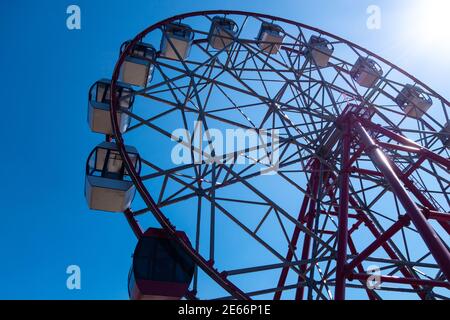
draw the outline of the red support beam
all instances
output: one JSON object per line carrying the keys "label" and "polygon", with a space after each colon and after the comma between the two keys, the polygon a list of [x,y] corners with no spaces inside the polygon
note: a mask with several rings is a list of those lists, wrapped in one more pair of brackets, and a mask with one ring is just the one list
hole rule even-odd
{"label": "red support beam", "polygon": [[426,159],[426,157],[422,154],[412,166],[408,168],[404,174],[405,177],[409,177],[415,170],[417,170]]}
{"label": "red support beam", "polygon": [[349,229],[348,234],[349,236],[358,229],[361,224],[363,224],[363,220],[360,219]]}
{"label": "red support beam", "polygon": [[354,167],[351,167],[351,172],[353,173],[357,173],[365,175],[380,176],[381,176],[382,178],[383,174],[377,171],[366,169]]}
{"label": "red support beam", "polygon": [[361,263],[375,251],[384,243],[399,231],[403,227],[410,221],[409,217],[403,216],[380,236],[376,238],[376,240],[365,249],[346,266],[346,274],[350,274],[355,267]]}
{"label": "red support beam", "polygon": [[364,145],[361,145],[359,149],[356,150],[352,156],[349,161],[349,165],[353,165],[353,164],[361,155],[364,151],[365,147]]}
{"label": "red support beam", "polygon": [[450,223],[450,213],[444,213],[431,210],[424,210],[424,215],[429,219],[434,219],[434,220],[447,223],[447,224]]}
{"label": "red support beam", "polygon": [[398,142],[408,146],[419,148],[421,153],[427,157],[440,164],[450,170],[450,159],[445,158],[437,154],[433,153],[433,152],[406,138],[379,125],[375,124],[369,120],[362,118],[358,117],[358,122],[365,127],[378,132]]}
{"label": "red support beam", "polygon": [[[381,234],[373,223],[364,212],[360,207],[358,203],[352,195],[349,196],[349,202],[352,207],[357,213],[359,217],[360,221],[364,222],[369,231],[371,232],[375,239],[381,236]],[[396,260],[401,260],[396,253],[391,247],[388,242],[385,242],[381,245],[391,259]],[[400,267],[400,272],[406,277],[413,277],[413,274],[404,266]],[[416,286],[412,287],[417,290],[417,294],[419,295],[421,299],[426,299],[426,296],[422,290]],[[338,178],[334,175],[330,175],[333,180],[335,180]]]}
{"label": "red support beam", "polygon": [[[288,250],[288,252],[285,259],[287,262],[291,262],[294,254],[295,248],[296,248],[300,233],[300,229],[296,225]],[[280,288],[284,286],[286,281],[287,276],[289,271],[289,267],[285,265],[282,269],[278,283],[277,287]],[[301,208],[299,214],[298,221],[300,221],[306,213],[306,211],[309,201],[309,197],[305,194]],[[274,300],[281,300],[282,291],[277,291],[274,295]]]}
{"label": "red support beam", "polygon": [[323,231],[318,231],[319,234],[330,235],[335,235],[336,232],[335,231],[327,230],[321,230]]}
{"label": "red support beam", "polygon": [[[336,216],[336,217],[338,216],[338,212],[334,211],[320,210],[320,214],[322,214],[332,216]],[[349,218],[354,219],[358,219],[358,215],[349,213],[348,216]]]}
{"label": "red support beam", "polygon": [[422,149],[422,154],[426,156],[428,158],[442,165],[443,166],[448,170],[450,170],[450,159],[445,158],[427,149]]}
{"label": "red support beam", "polygon": [[[350,214],[347,216],[357,219],[357,222],[349,229],[348,234],[348,246],[351,254],[353,255],[357,255],[357,251],[353,241],[351,237],[352,233],[356,231],[365,221],[366,220],[361,218],[361,211],[359,211],[359,213],[355,215],[354,214]],[[366,291],[370,300],[378,300],[378,298],[376,294],[371,290],[367,288],[366,287]],[[335,194],[332,189],[328,189],[328,195],[330,199],[334,199],[335,198]],[[366,271],[364,269],[362,265],[363,264],[356,265],[358,272],[362,273]],[[331,180],[335,180],[337,179],[335,175],[330,175]],[[338,213],[335,213],[336,216],[338,216]],[[364,150],[362,149],[358,149],[362,151]],[[352,199],[351,195],[349,199]]]}
{"label": "red support beam", "polygon": [[[409,178],[404,174],[395,166],[393,167],[394,171],[403,183],[408,190],[417,198],[422,205],[431,210],[437,212],[437,211],[433,204],[424,196],[422,192],[421,193]],[[448,234],[450,234],[450,224],[447,222],[443,221],[439,221],[440,225],[445,229]]]}
{"label": "red support beam", "polygon": [[[317,161],[314,161],[312,165],[312,172],[310,180],[307,187],[299,213],[297,220],[301,223],[305,219],[306,213],[310,199],[311,185],[313,180],[312,177],[316,175],[315,170],[317,167]],[[294,230],[285,260],[288,262],[291,262],[294,255],[294,251],[295,251],[300,234],[300,229],[297,225]],[[277,287],[279,288],[284,286],[286,281],[289,270],[288,265],[282,268],[282,269],[278,283]],[[277,291],[274,295],[274,300],[281,300],[282,291]]]}
{"label": "red support beam", "polygon": [[[348,244],[350,252],[352,255],[356,255],[357,253],[357,251],[353,241],[350,233],[349,232]],[[378,298],[374,291],[369,289],[370,288],[366,288],[366,292],[370,300],[378,300]],[[360,264],[356,266],[359,273],[364,273],[365,271],[361,264]]]}
{"label": "red support beam", "polygon": [[398,145],[381,142],[379,142],[378,145],[383,148],[386,149],[390,149],[408,152],[418,153],[422,150],[421,149],[417,147]]}
{"label": "red support beam", "polygon": [[450,280],[450,253],[442,242],[437,234],[414,202],[410,198],[403,184],[394,171],[393,166],[388,159],[375,143],[359,121],[354,122],[355,129],[366,147],[366,151],[373,162],[384,175],[393,192],[397,197],[411,219],[437,263],[438,263],[443,273],[448,280]]}
{"label": "red support beam", "polygon": [[[424,206],[432,210],[436,211],[436,209],[433,205],[415,186],[408,178],[425,160],[432,160],[440,164],[450,170],[450,159],[447,159],[428,150],[422,147],[416,143],[402,136],[380,126],[366,119],[358,118],[358,119],[364,126],[380,133],[398,142],[408,146],[420,149],[420,158],[403,174],[395,165],[393,168],[395,173],[405,185],[421,203]],[[448,234],[450,234],[450,223],[443,221],[439,221],[440,225],[445,229]],[[363,141],[361,144],[361,149],[365,148]]]}
{"label": "red support beam", "polygon": [[[379,279],[381,283],[383,282],[401,284],[406,284],[416,286],[440,287],[442,287],[450,289],[450,283],[445,281],[430,280],[414,278],[402,278],[393,276],[389,276],[379,275]],[[360,273],[356,274],[351,274],[349,277],[350,280],[357,280],[368,281],[366,280],[373,275],[370,274],[363,274]]]}
{"label": "red support beam", "polygon": [[143,236],[143,232],[135,218],[133,212],[129,209],[127,209],[124,213],[125,216],[133,232],[137,238],[138,239],[139,239]]}
{"label": "red support beam", "polygon": [[347,259],[348,235],[348,219],[349,197],[349,183],[350,169],[349,165],[351,136],[350,133],[350,124],[347,122],[342,139],[342,160],[340,174],[340,189],[338,225],[337,246],[336,276],[335,299],[338,300],[345,300],[345,284],[346,280],[345,267]]}
{"label": "red support beam", "polygon": [[[376,239],[380,238],[382,235],[372,221],[368,217],[368,216],[364,214],[362,210],[356,209],[360,214],[361,219],[364,221],[365,225],[375,238]],[[392,248],[386,240],[381,245],[388,255],[392,260],[401,260],[396,253]],[[400,271],[403,275],[405,277],[409,278],[413,278],[413,274],[405,266],[401,266]],[[417,290],[417,293],[422,300],[426,299],[426,296],[420,287],[414,285],[413,288]],[[353,197],[350,197],[350,203],[354,208],[358,205],[356,201]]]}
{"label": "red support beam", "polygon": [[[307,223],[306,227],[311,231],[313,224],[316,211],[316,201],[318,192],[319,184],[319,174],[312,176],[312,196],[310,200],[309,206]],[[311,239],[310,235],[305,234],[304,239],[301,259],[305,260],[309,258],[310,245]],[[295,298],[297,300],[302,300],[303,298],[305,286],[301,286],[297,288]],[[303,280],[302,275],[306,273],[307,268],[307,264],[300,265],[300,270],[301,276],[300,274],[298,278],[298,282],[301,282]],[[315,164],[319,167],[319,161]]]}

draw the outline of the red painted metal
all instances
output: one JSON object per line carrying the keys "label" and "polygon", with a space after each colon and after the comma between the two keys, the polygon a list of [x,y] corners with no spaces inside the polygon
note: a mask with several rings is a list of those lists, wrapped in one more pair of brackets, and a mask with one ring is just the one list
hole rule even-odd
{"label": "red painted metal", "polygon": [[350,166],[363,154],[365,147],[364,145],[361,145],[354,153],[351,157],[349,161],[349,164]]}
{"label": "red painted metal", "polygon": [[[330,216],[334,216],[338,217],[338,212],[336,211],[331,211],[321,210],[320,212],[321,214],[325,214]],[[359,218],[358,215],[350,213],[348,215],[349,220],[350,219],[357,219]],[[336,206],[337,207],[338,207],[337,203]]]}
{"label": "red painted metal", "polygon": [[[187,295],[189,286],[189,282],[163,281],[151,279],[146,279],[138,278],[135,273],[136,269],[134,264],[135,262],[133,259],[133,264],[129,276],[129,290],[130,298],[134,300],[178,300]],[[166,233],[164,229],[149,228],[140,236],[142,238],[170,239],[170,236]],[[178,237],[190,245],[189,239],[185,233],[178,230],[176,233]],[[131,211],[127,210],[126,215],[130,216],[131,224],[140,229],[132,215]]]}
{"label": "red painted metal", "polygon": [[338,226],[337,245],[338,243],[336,266],[336,276],[335,299],[338,300],[345,300],[345,283],[346,279],[345,268],[347,258],[348,236],[348,219],[349,199],[350,167],[349,169],[350,149],[351,138],[350,131],[350,124],[346,122],[342,139],[341,167],[340,176],[340,189]]}
{"label": "red painted metal", "polygon": [[[422,194],[408,177],[407,175],[402,173],[395,165],[394,168],[393,166],[394,171],[403,183],[407,189],[408,190],[417,198],[421,204],[430,210],[437,212],[437,211],[434,205],[425,197],[423,193]],[[450,224],[447,222],[438,220],[440,224],[447,233],[450,234]]]}
{"label": "red painted metal", "polygon": [[378,145],[382,148],[386,149],[397,150],[401,151],[417,153],[421,152],[421,149],[417,147],[407,146],[405,146],[393,144],[382,142],[378,142]]}
{"label": "red painted metal", "polygon": [[[357,251],[352,239],[352,233],[354,232],[365,222],[364,219],[361,219],[361,213],[360,213],[356,215],[352,214],[348,214],[349,219],[351,217],[358,220],[357,221],[349,230],[348,233],[348,245],[350,252],[352,255],[356,255]],[[366,287],[366,292],[370,300],[378,300],[378,298],[376,294],[371,290],[367,288]],[[356,265],[358,272],[362,273],[366,272],[365,271],[361,263],[360,263]],[[331,199],[335,199],[335,195],[332,188],[328,190],[328,194]],[[337,177],[333,175],[330,175],[330,178],[333,180],[337,179]],[[349,166],[351,162],[351,158],[349,161]],[[363,151],[361,148],[359,150]]]}
{"label": "red painted metal", "polygon": [[187,289],[187,285],[178,283],[170,283],[150,280],[134,279],[134,281],[129,284],[130,290],[130,296],[131,300],[180,300],[186,293]]}
{"label": "red painted metal", "polygon": [[[307,217],[306,227],[311,231],[313,225],[316,209],[316,203],[317,195],[319,187],[319,178],[317,174],[312,175],[312,196],[310,199],[309,208],[308,212]],[[311,237],[307,234],[305,234],[304,239],[302,252],[301,259],[304,260],[309,259]],[[304,286],[298,286],[296,292],[295,299],[299,300],[303,299],[304,290]],[[306,273],[307,267],[306,263],[300,266],[300,271],[302,275]],[[314,167],[316,170],[319,165],[319,162],[315,162]],[[300,274],[298,278],[298,282],[304,281]]]}
{"label": "red painted metal", "polygon": [[[365,119],[359,119],[364,126],[357,122],[355,126],[363,141],[359,149],[350,157],[351,136],[348,130],[343,137],[343,146],[340,184],[338,248],[336,284],[336,299],[345,299],[345,282],[347,275],[352,279],[366,281],[369,275],[363,274],[362,261],[378,248],[382,246],[392,259],[399,259],[387,241],[411,218],[448,279],[450,267],[448,252],[427,222],[426,218],[438,220],[449,233],[448,216],[437,211],[408,178],[425,160],[429,159],[450,169],[450,161],[383,127],[376,125]],[[353,168],[354,172],[367,175],[384,176],[406,210],[409,217],[403,217],[382,235],[360,208],[357,202],[349,193],[349,177],[350,165],[360,157],[364,150],[371,156],[374,163],[378,165],[381,173],[372,170]],[[183,248],[210,277],[237,299],[249,299],[248,295],[227,279],[207,261],[190,247],[185,240],[177,236],[175,228],[156,205],[146,188],[125,151],[123,137],[119,130],[116,112],[118,103],[116,97],[112,94],[111,115],[117,145],[134,184],[147,206],[167,233],[180,244]],[[216,10],[189,13],[169,18],[144,30],[132,41],[122,54],[115,68],[111,88],[113,93],[121,65],[130,48],[147,34],[167,23],[198,15],[213,14],[239,14],[281,21],[314,31],[351,45],[383,62],[407,76],[448,104],[448,101],[407,73],[387,61],[357,45],[318,29],[289,20],[268,15],[237,11]],[[384,143],[379,144],[384,148],[420,153],[420,159],[403,174],[398,168],[384,161],[383,154],[373,142],[363,127],[370,128],[406,146],[401,146]],[[311,191],[308,186],[307,194],[311,193],[311,197],[305,196],[299,214],[298,222],[307,223],[307,228],[311,230],[315,215],[315,200],[319,186],[317,172],[310,176]],[[350,235],[364,222],[375,237],[375,241],[346,266],[347,245],[353,255],[358,254]],[[448,287],[448,282],[416,279],[406,267],[399,268],[405,278],[382,276],[383,281],[408,284],[413,286],[421,297],[426,298],[419,286]],[[300,236],[300,229],[296,225],[285,260],[291,262]],[[130,210],[124,214],[137,238],[142,237],[142,231]],[[310,236],[305,234],[301,259],[309,259]],[[348,219],[357,217],[348,213],[349,204],[357,211],[359,220],[348,231]],[[423,213],[412,201],[400,181],[404,183],[408,190],[426,207]],[[286,281],[289,267],[283,267],[277,286],[282,287]],[[297,288],[296,298],[303,298],[304,286]],[[373,292],[367,289],[368,298],[377,299]],[[280,299],[282,292],[277,290],[274,299]],[[307,271],[307,265],[301,265],[302,274]],[[320,163],[316,160],[314,173]],[[359,274],[351,273],[355,267]],[[299,281],[305,280],[300,276]],[[309,210],[306,216],[308,205]]]}
{"label": "red painted metal", "polygon": [[384,176],[380,172],[372,170],[359,168],[356,167],[352,167],[351,170],[352,173],[357,173],[365,175],[380,176]]}
{"label": "red painted metal", "polygon": [[371,244],[356,257],[346,266],[346,274],[351,273],[354,268],[362,262],[368,257],[384,243],[399,231],[403,227],[410,221],[409,217],[403,216],[387,230],[380,236]]}
{"label": "red painted metal", "polygon": [[[351,235],[351,233],[349,231],[348,245],[350,252],[352,255],[356,255],[357,253],[357,251],[352,238]],[[372,300],[378,300],[378,298],[373,291],[367,288],[366,287],[366,292],[369,299]],[[365,273],[365,271],[362,265],[363,264],[358,264],[356,267],[359,273]]]}
{"label": "red painted metal", "polygon": [[426,159],[427,158],[423,155],[422,154],[413,165],[409,168],[408,167],[407,171],[402,175],[406,178],[410,176],[413,172],[419,168]]}
{"label": "red painted metal", "polygon": [[428,219],[432,219],[443,222],[449,223],[450,221],[450,213],[444,213],[431,210],[424,210],[424,214]]}
{"label": "red painted metal", "polygon": [[419,208],[417,206],[410,198],[405,188],[397,176],[392,168],[393,166],[385,155],[377,146],[359,121],[357,121],[353,124],[355,129],[361,139],[366,146],[366,151],[371,159],[381,172],[384,174],[385,178],[403,206],[422,237],[436,261],[439,265],[446,278],[450,280],[450,253],[440,239],[433,228],[429,224]]}
{"label": "red painted metal", "polygon": [[[300,234],[300,227],[296,226],[293,233],[285,260],[288,262],[291,262],[294,255],[294,249],[296,248],[297,244]],[[308,195],[310,191],[309,183],[305,194],[303,200],[299,214],[297,220],[301,222],[304,218],[306,214],[306,210],[307,210],[310,199]],[[289,267],[288,266],[284,267],[283,266],[280,276],[277,287],[280,288],[284,286],[286,281],[287,276],[289,271]],[[281,300],[282,291],[277,291],[274,295],[274,300]]]}
{"label": "red painted metal", "polygon": [[[417,286],[425,286],[449,288],[450,290],[450,283],[443,281],[427,280],[423,279],[411,278],[404,278],[389,276],[379,275],[379,279],[381,283],[386,282],[390,283],[403,284],[407,284]],[[368,274],[352,274],[349,278],[351,280],[355,279],[360,280],[366,281],[372,275]]]}
{"label": "red painted metal", "polygon": [[[403,173],[396,166],[392,166],[395,173],[400,179],[411,193],[426,207],[431,210],[437,211],[433,204],[424,196],[408,178],[414,171],[418,169],[425,160],[431,160],[440,164],[450,170],[450,160],[440,156],[420,146],[414,142],[402,136],[362,118],[357,119],[366,127],[382,134],[400,143],[406,144],[408,146],[419,149],[420,156],[414,164]],[[440,221],[439,222],[449,235],[450,233],[450,224],[446,222]]]}
{"label": "red painted metal", "polygon": [[[160,224],[167,232],[192,258],[200,268],[220,285],[233,296],[238,299],[250,300],[249,296],[227,279],[204,258],[199,254],[185,241],[177,236],[176,229],[165,216],[157,206],[144,184],[133,163],[125,149],[125,144],[119,127],[119,123],[117,115],[118,105],[118,98],[115,94],[111,94],[111,120],[115,134],[116,143],[127,170],[137,190],[148,207]],[[129,53],[131,49],[147,33],[166,22],[162,22],[151,27],[134,38],[120,56],[113,73],[111,84],[111,91],[115,93],[116,84],[118,80],[121,66],[126,57]]]}
{"label": "red painted metal", "polygon": [[[349,197],[349,203],[356,212],[359,220],[359,222],[352,227],[349,231],[349,244],[351,241],[351,234],[362,222],[366,226],[375,239],[382,237],[382,235],[374,224],[364,212],[360,207],[358,203],[351,194]],[[391,247],[387,241],[383,241],[380,246],[385,250],[389,257],[393,260],[399,261],[400,259],[393,249]],[[400,271],[405,278],[415,278],[409,269],[405,266],[401,266]],[[428,297],[426,295],[420,287],[416,285],[412,285],[421,299],[425,299]],[[365,272],[361,264],[359,264],[356,266],[359,272]],[[331,174],[330,178],[334,180],[338,179],[337,175]],[[376,297],[372,291],[369,295],[372,299],[376,299]],[[356,249],[353,244],[353,249],[352,254],[356,254]],[[334,198],[331,189],[330,191],[330,198]],[[346,265],[346,271],[350,270]]]}
{"label": "red painted metal", "polygon": [[129,209],[125,211],[124,214],[133,232],[137,238],[138,239],[139,239],[143,236],[143,232],[138,223],[134,217],[133,212]]}
{"label": "red painted metal", "polygon": [[363,118],[357,117],[358,122],[368,129],[373,130],[382,134],[398,142],[410,147],[419,149],[419,151],[414,151],[420,153],[430,159],[442,165],[450,171],[450,159],[445,158],[431,151],[408,139],[394,132]]}
{"label": "red painted metal", "polygon": [[[375,238],[376,239],[380,238],[382,235],[373,223],[363,212],[358,210],[361,215],[361,219],[364,221],[365,225]],[[381,245],[388,255],[392,260],[401,260],[386,240]],[[404,277],[414,278],[410,270],[409,271],[407,267],[403,266],[399,268]],[[426,299],[426,296],[420,288],[414,285],[414,289],[416,289],[418,294],[421,299]],[[353,206],[357,202],[350,196],[350,202]]]}

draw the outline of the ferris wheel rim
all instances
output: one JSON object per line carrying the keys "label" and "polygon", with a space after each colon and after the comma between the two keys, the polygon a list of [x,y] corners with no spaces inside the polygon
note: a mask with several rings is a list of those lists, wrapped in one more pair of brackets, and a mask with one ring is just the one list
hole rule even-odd
{"label": "ferris wheel rim", "polygon": [[[278,21],[304,28],[327,36],[358,49],[370,56],[384,63],[402,74],[427,90],[440,100],[450,107],[450,101],[445,98],[425,83],[411,74],[403,68],[393,63],[372,51],[347,39],[316,27],[289,19],[268,14],[237,10],[206,10],[204,11],[196,11],[175,15],[160,21],[148,27],[139,33],[132,39],[128,45],[130,47],[148,34],[161,26],[174,21],[192,17],[216,14],[223,14],[225,15],[230,14],[264,18],[269,20]],[[126,57],[126,49],[121,54],[116,64],[116,67],[122,56]]]}
{"label": "ferris wheel rim", "polygon": [[[110,114],[116,143],[125,165],[135,186],[149,209],[153,214],[161,225],[185,250],[209,276],[231,294],[237,298],[246,299],[251,298],[242,291],[230,281],[216,270],[212,263],[205,260],[201,255],[191,248],[180,238],[175,233],[176,229],[170,222],[160,208],[158,208],[143,182],[140,176],[136,171],[131,160],[125,150],[125,145],[123,135],[119,128],[119,123],[117,117],[117,108],[118,104],[117,97],[113,94],[111,97],[111,103]],[[448,108],[449,102],[427,85],[410,74],[401,68],[376,54],[350,41],[325,31],[308,25],[284,18],[269,15],[243,11],[229,10],[209,10],[207,11],[197,11],[173,16],[152,25],[135,36],[129,43],[127,47],[121,54],[114,68],[111,84],[111,92],[114,92],[119,76],[120,68],[125,59],[129,49],[148,34],[160,27],[170,22],[196,16],[203,16],[213,14],[230,14],[257,17],[278,21],[297,26],[313,31],[340,41],[350,46],[358,49],[391,67],[421,86],[426,89],[445,104]]]}

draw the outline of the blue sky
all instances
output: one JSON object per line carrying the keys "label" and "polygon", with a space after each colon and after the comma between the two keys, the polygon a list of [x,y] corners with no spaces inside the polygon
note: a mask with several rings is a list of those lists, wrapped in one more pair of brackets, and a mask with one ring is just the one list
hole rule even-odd
{"label": "blue sky", "polygon": [[[127,299],[126,277],[135,240],[123,216],[105,213],[93,213],[88,210],[83,193],[85,158],[100,138],[89,131],[86,119],[88,87],[96,80],[111,75],[120,44],[146,27],[165,18],[185,12],[212,9],[233,9],[266,13],[299,21],[328,31],[362,45],[403,68],[449,99],[450,93],[447,76],[450,72],[450,45],[437,45],[439,37],[450,43],[450,24],[442,20],[442,26],[434,25],[437,35],[431,39],[421,39],[426,19],[420,13],[427,1],[347,0],[333,1],[325,0],[303,1],[298,0],[256,1],[234,0],[182,1],[156,0],[126,1],[101,0],[95,1],[0,1],[0,34],[3,42],[0,62],[3,122],[0,128],[2,139],[2,219],[0,225],[0,299],[24,299]],[[82,289],[70,291],[66,287],[66,267],[72,264],[80,265],[82,274]],[[71,3],[81,7],[82,30],[69,31],[66,27],[66,9]],[[382,11],[382,26],[380,30],[366,29],[366,8],[372,4],[379,5]]]}

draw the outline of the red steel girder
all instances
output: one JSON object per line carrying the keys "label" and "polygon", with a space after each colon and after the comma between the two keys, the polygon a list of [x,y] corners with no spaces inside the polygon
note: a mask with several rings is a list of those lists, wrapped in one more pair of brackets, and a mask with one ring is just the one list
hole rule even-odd
{"label": "red steel girder", "polygon": [[386,180],[404,208],[419,232],[434,258],[439,265],[442,271],[448,280],[450,280],[450,253],[442,242],[437,234],[415,203],[411,199],[401,181],[393,169],[394,166],[375,143],[359,121],[355,121],[353,125],[360,138],[366,147],[366,152],[374,163],[383,174]]}
{"label": "red steel girder", "polygon": [[[407,284],[416,286],[435,287],[442,287],[450,289],[450,283],[445,281],[430,280],[414,278],[403,278],[391,276],[378,275],[380,282],[394,283],[399,284]],[[350,280],[356,279],[366,281],[373,275],[369,274],[364,274],[358,273],[356,274],[351,274],[349,277]]]}
{"label": "red steel girder", "polygon": [[347,122],[344,129],[344,133],[342,139],[341,167],[340,174],[339,212],[338,221],[337,242],[338,246],[337,250],[336,273],[335,300],[345,300],[345,284],[346,280],[345,267],[347,258],[348,236],[348,220],[349,198],[350,168],[349,169],[350,149],[351,140],[350,129],[350,123]]}
{"label": "red steel girder", "polygon": [[[422,147],[416,143],[398,134],[380,126],[366,119],[357,116],[358,121],[366,128],[376,131],[392,139],[393,140],[412,148],[409,152],[414,152],[420,154],[418,160],[409,168],[403,173],[397,166],[393,166],[393,170],[398,177],[404,184],[409,191],[419,200],[422,205],[433,211],[438,211],[435,207],[412,182],[409,177],[414,171],[418,169],[423,162],[428,159],[436,162],[450,170],[450,160],[438,155],[427,149]],[[441,226],[445,229],[448,234],[450,234],[450,223],[442,220],[438,220]],[[365,148],[363,140],[361,144],[361,149]],[[377,141],[377,144],[386,146],[387,145]]]}
{"label": "red steel girder", "polygon": [[[319,186],[319,174],[317,174],[312,176],[312,196],[310,200],[308,213],[307,218],[306,226],[310,231],[312,228],[316,211],[316,202]],[[303,245],[302,254],[301,259],[304,260],[309,258],[309,256],[311,237],[307,234],[305,234]],[[300,301],[303,297],[304,291],[304,286],[299,286],[296,291],[295,299]],[[302,280],[301,275],[305,273],[307,268],[307,264],[303,264],[300,268],[300,274],[298,279],[299,283]],[[318,161],[314,163],[315,167],[320,165]]]}
{"label": "red steel girder", "polygon": [[[297,220],[302,223],[305,219],[306,213],[310,199],[315,195],[310,196],[311,191],[311,187],[315,178],[312,178],[318,173],[317,169],[318,165],[318,160],[313,160],[312,164],[308,162],[308,166],[310,166],[312,171],[309,183],[308,184],[299,213]],[[300,227],[296,226],[293,233],[286,257],[286,262],[291,262],[293,258],[295,249],[300,235]],[[289,267],[285,265],[282,269],[278,283],[277,287],[279,288],[284,286],[289,271]],[[282,291],[277,291],[274,295],[274,300],[281,300]]]}
{"label": "red steel girder", "polygon": [[394,235],[406,225],[410,220],[408,216],[403,216],[381,235],[371,244],[349,263],[346,266],[346,273],[347,275],[352,272],[353,269],[362,262],[381,246],[384,243]]}

